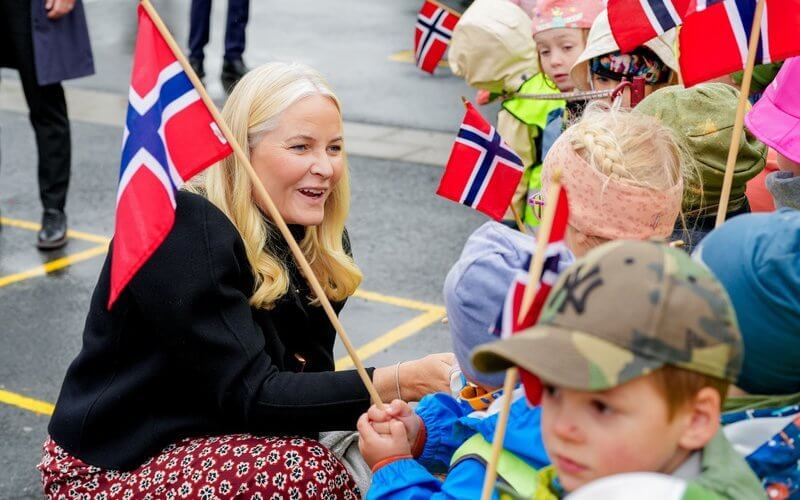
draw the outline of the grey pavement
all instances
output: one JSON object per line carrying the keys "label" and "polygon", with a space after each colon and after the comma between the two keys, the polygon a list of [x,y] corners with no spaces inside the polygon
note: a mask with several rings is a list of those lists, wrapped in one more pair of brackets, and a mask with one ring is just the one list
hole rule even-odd
{"label": "grey pavement", "polygon": [[[410,64],[388,60],[389,55],[408,49],[417,2],[343,2],[253,2],[246,59],[250,65],[276,60],[298,59],[317,67],[330,79],[342,99],[345,112],[345,142],[349,154],[353,194],[349,228],[356,260],[366,276],[362,289],[441,307],[441,285],[469,233],[485,220],[483,216],[433,195],[454,133],[463,113],[459,96],[471,91],[445,69],[432,79]],[[63,251],[42,254],[34,249],[35,232],[6,225],[0,230],[0,389],[46,402],[54,403],[66,368],[80,348],[82,325],[104,256],[100,255],[49,274],[2,285],[2,278],[98,246],[94,243],[73,239]],[[131,1],[100,0],[87,3],[99,75],[67,84],[73,131],[73,172],[67,209],[71,229],[104,236],[111,236],[124,107],[135,28]],[[3,70],[0,91],[0,217],[38,222],[41,214],[36,187],[36,148],[14,72]],[[49,417],[0,402],[0,498],[39,498],[40,489],[36,466]],[[353,297],[341,317],[357,348],[418,317],[422,311],[378,301]],[[397,343],[388,342],[365,360],[367,365],[379,366],[450,349],[447,326],[437,321]],[[156,1],[156,5],[180,39],[186,39],[188,0]],[[215,2],[216,28],[207,56],[209,74],[218,73],[223,2]],[[219,83],[209,78],[209,89],[220,104],[224,100]],[[337,357],[346,355],[337,344]]]}

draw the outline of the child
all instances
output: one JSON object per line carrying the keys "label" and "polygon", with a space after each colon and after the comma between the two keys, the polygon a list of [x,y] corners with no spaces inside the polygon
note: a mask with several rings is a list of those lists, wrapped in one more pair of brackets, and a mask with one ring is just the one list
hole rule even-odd
{"label": "child", "polygon": [[[629,82],[637,75],[645,78],[645,96],[660,88],[677,83],[678,65],[674,52],[675,38],[675,31],[671,30],[658,37],[651,40],[627,54],[621,54],[611,32],[606,11],[602,11],[596,18],[589,33],[585,50],[580,55],[570,71],[571,78],[579,90],[607,90],[615,88],[625,77]],[[624,92],[623,107],[630,107],[630,93]]]}
{"label": "child", "polygon": [[[683,208],[685,219],[676,226],[673,238],[684,240],[686,251],[691,251],[715,225],[722,185],[738,102],[738,90],[724,83],[706,83],[687,88],[673,86],[659,90],[643,100],[636,108],[635,112],[654,117],[673,130],[684,143],[693,159],[697,170],[695,175],[687,175],[683,199]],[[750,133],[744,133],[737,154],[726,218],[750,212],[748,201],[745,195],[746,183],[764,169],[767,147]]]}
{"label": "child", "polygon": [[537,325],[510,338],[476,349],[472,361],[479,370],[494,371],[516,366],[541,378],[543,385],[541,434],[552,465],[537,472],[535,499],[560,498],[595,479],[627,472],[658,472],[679,477],[722,498],[741,500],[765,498],[757,480],[720,431],[720,411],[729,383],[735,380],[742,362],[742,345],[734,311],[724,290],[708,270],[681,251],[655,242],[612,242],[590,252],[561,275],[550,294]]}
{"label": "child", "polygon": [[723,420],[726,435],[760,478],[771,499],[795,498],[800,492],[800,450],[795,443],[800,437],[800,367],[796,359],[800,350],[800,211],[785,208],[769,214],[747,214],[732,219],[710,233],[696,250],[694,257],[705,262],[727,291],[737,314],[746,355],[737,381],[738,397],[730,397],[726,402]]}
{"label": "child", "polygon": [[[530,17],[518,7],[507,0],[476,0],[464,13],[454,30],[448,52],[448,60],[453,73],[464,78],[469,85],[488,92],[496,96],[517,92],[534,93],[557,93],[558,89],[549,85],[545,77],[539,71],[535,44],[532,33]],[[564,108],[564,100],[547,100],[511,99],[505,100],[497,118],[497,131],[520,157],[526,169],[511,203],[519,216],[529,225],[537,225],[539,221],[525,212],[529,184],[538,187],[541,162],[541,135],[550,111]],[[516,227],[512,212],[509,208],[504,218],[506,224]]]}
{"label": "child", "polygon": [[[573,254],[582,255],[593,246],[614,238],[646,239],[668,237],[678,215],[682,190],[681,171],[682,156],[670,132],[655,120],[636,116],[624,111],[606,111],[592,105],[580,121],[564,132],[545,161],[543,178],[546,188],[556,166],[563,169],[563,182],[569,194],[570,216],[567,244]],[[359,421],[360,447],[374,474],[368,497],[379,498],[417,494],[426,497],[436,494],[473,498],[479,494],[496,419],[496,408],[490,407],[486,413],[471,413],[482,407],[465,405],[444,394],[424,398],[414,414],[406,404],[396,400],[388,412],[381,412],[374,407]],[[487,379],[471,367],[468,354],[478,343],[495,340],[485,332],[496,320],[513,275],[511,267],[525,270],[535,241],[527,236],[489,238],[499,225],[484,226],[471,236],[459,261],[450,272],[445,283],[445,299],[457,358],[468,378],[492,389],[502,384],[502,377]],[[529,471],[547,463],[536,443],[539,410],[530,410],[524,401],[515,399],[511,409],[509,433],[524,433],[525,438],[509,439],[499,473],[521,494],[530,489],[529,474],[520,474],[519,470]],[[493,273],[485,272],[487,264],[505,254],[516,256],[516,265],[495,266]],[[444,484],[433,477],[423,466],[435,472],[447,470],[449,464],[450,470]],[[392,433],[408,436],[401,448],[391,441]],[[483,400],[493,401],[499,394],[490,390]],[[387,423],[391,416],[403,422],[397,430],[399,422]],[[507,269],[501,279],[500,269]],[[416,455],[421,463],[410,459]],[[498,246],[497,241],[509,241]]]}
{"label": "child", "polygon": [[776,208],[787,207],[800,210],[800,100],[797,89],[800,84],[800,56],[785,61],[775,80],[764,92],[763,96],[746,116],[745,121],[748,129],[757,137],[777,152],[777,162],[779,171],[769,174],[766,179],[766,186],[774,199]]}
{"label": "child", "polygon": [[[533,37],[537,47],[539,67],[548,80],[562,92],[572,92],[575,87],[569,73],[572,66],[584,49],[589,30],[594,20],[603,8],[602,0],[542,0],[534,10],[533,25]],[[576,114],[574,106],[569,102],[565,108],[552,110],[548,115],[542,138],[542,158],[546,157],[548,151],[569,120],[566,109],[571,108],[569,113]],[[524,106],[525,99],[518,99],[516,103],[507,104],[507,106]],[[529,186],[529,196],[539,191],[539,186]],[[572,101],[578,106],[579,101]]]}

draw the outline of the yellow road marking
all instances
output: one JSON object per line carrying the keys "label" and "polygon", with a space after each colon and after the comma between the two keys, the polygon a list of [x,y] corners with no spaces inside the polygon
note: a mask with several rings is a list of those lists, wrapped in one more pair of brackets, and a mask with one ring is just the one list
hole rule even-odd
{"label": "yellow road marking", "polygon": [[[363,360],[417,333],[428,326],[440,320],[445,316],[445,309],[441,306],[426,312],[404,323],[367,343],[356,350],[359,358]],[[353,363],[348,355],[337,360],[335,366],[337,371],[353,367]]]}
{"label": "yellow road marking", "polygon": [[[40,224],[29,221],[2,217],[0,217],[0,225],[18,228],[33,231],[39,231],[40,227]],[[68,238],[72,238],[90,242],[108,244],[111,240],[106,237],[69,229],[67,234]]]}
{"label": "yellow road marking", "polygon": [[[403,50],[389,56],[388,59],[392,61],[398,62],[409,63],[415,63],[415,59],[413,50]],[[438,62],[438,67],[449,68],[449,63],[444,59]]]}
{"label": "yellow road marking", "polygon": [[18,394],[0,389],[0,402],[39,414],[51,416],[55,408],[53,404],[31,398]]}
{"label": "yellow road marking", "polygon": [[17,273],[0,277],[0,288],[21,281],[35,277],[45,275],[64,268],[73,264],[84,261],[97,256],[105,254],[107,250],[107,246],[104,244],[98,246],[48,262],[42,265]]}
{"label": "yellow road marking", "polygon": [[353,296],[359,298],[369,301],[379,302],[400,307],[425,311],[437,310],[441,308],[439,305],[428,303],[397,297],[385,295],[379,293],[358,289]]}

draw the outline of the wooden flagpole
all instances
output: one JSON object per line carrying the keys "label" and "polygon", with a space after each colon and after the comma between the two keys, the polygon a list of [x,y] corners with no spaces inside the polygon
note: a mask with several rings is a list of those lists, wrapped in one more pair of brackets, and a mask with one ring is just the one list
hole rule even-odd
{"label": "wooden flagpole", "polygon": [[452,8],[436,0],[430,0],[430,2],[443,9],[459,18],[463,15]]}
{"label": "wooden flagpole", "polygon": [[383,410],[383,404],[377,391],[347,335],[322,287],[280,213],[250,164],[249,158],[242,149],[219,112],[175,40],[149,0],[140,0],[141,5],[147,12],[209,110],[223,135],[231,146],[238,161],[246,167],[246,171],[254,187],[257,198],[261,206],[265,208],[287,242],[298,264],[343,343],[374,403]]}
{"label": "wooden flagpole", "polygon": [[749,39],[748,54],[743,76],[740,93],[728,155],[715,227],[719,227],[725,221],[731,190],[735,164],[740,144],[744,123],[744,117],[749,94],[758,42],[760,35],[762,19],[766,0],[758,0]]}
{"label": "wooden flagpole", "polygon": [[[557,169],[554,173],[548,191],[547,201],[540,226],[536,238],[536,249],[529,270],[529,278],[524,291],[520,313],[515,322],[520,323],[530,310],[544,265],[547,246],[553,224],[560,191],[561,170]],[[492,443],[491,457],[488,463],[481,496],[481,500],[489,500],[495,485],[497,474],[497,466],[503,446],[512,399],[512,393],[518,377],[518,369],[510,368],[506,372],[503,388],[503,404],[499,412],[497,424]]]}

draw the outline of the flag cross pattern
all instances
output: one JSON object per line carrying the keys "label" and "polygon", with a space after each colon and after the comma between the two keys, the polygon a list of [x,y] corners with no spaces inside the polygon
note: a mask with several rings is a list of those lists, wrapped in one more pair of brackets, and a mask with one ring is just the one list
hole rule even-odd
{"label": "flag cross pattern", "polygon": [[419,44],[416,48],[415,59],[418,67],[423,68],[427,55],[435,40],[439,40],[447,45],[452,37],[452,30],[446,27],[444,23],[449,14],[444,8],[438,7],[432,16],[428,17],[422,11],[418,15],[416,26],[422,33]]}
{"label": "flag cross pattern", "polygon": [[487,134],[476,128],[466,124],[462,124],[457,137],[455,141],[480,151],[479,164],[478,168],[474,169],[460,201],[464,205],[476,208],[482,198],[493,172],[501,159],[507,160],[508,164],[521,172],[525,170],[521,159],[502,141],[501,137],[492,126]]}
{"label": "flag cross pattern", "polygon": [[120,180],[118,190],[117,201],[139,168],[147,168],[159,179],[175,207],[175,194],[184,181],[173,165],[167,148],[164,127],[170,118],[201,98],[180,66],[179,62],[175,61],[161,71],[154,86],[145,96],[141,96],[131,87],[123,142]]}
{"label": "flag cross pattern", "polygon": [[650,23],[658,35],[662,35],[667,31],[681,24],[682,20],[681,15],[672,0],[639,0],[644,11]]}

